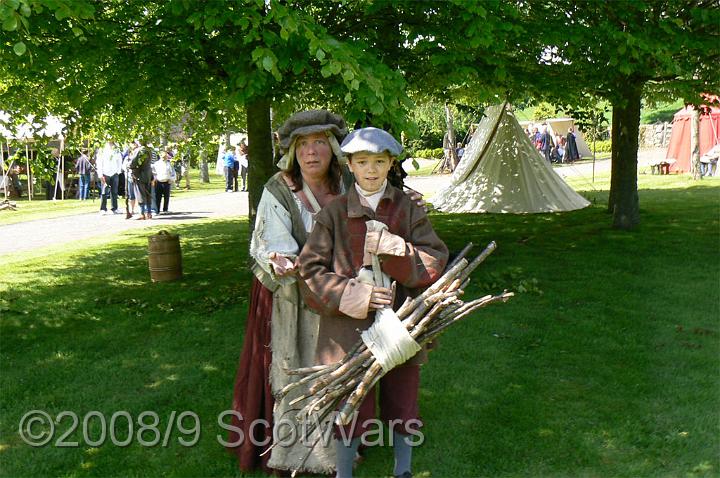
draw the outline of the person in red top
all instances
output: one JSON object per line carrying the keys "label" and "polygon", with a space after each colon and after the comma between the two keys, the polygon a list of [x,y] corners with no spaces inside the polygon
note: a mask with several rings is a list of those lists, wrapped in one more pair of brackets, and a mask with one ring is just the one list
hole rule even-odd
{"label": "person in red top", "polygon": [[[407,296],[415,296],[441,276],[448,261],[448,249],[434,231],[424,209],[414,203],[400,190],[388,184],[387,177],[395,157],[402,151],[402,147],[388,132],[375,128],[364,128],[350,133],[340,148],[348,156],[349,166],[355,177],[355,183],[346,194],[330,202],[316,217],[316,223],[298,259],[301,289],[306,303],[321,314],[315,360],[321,364],[333,363],[341,359],[361,337],[359,332],[370,328],[375,320],[374,311],[388,307],[398,308]],[[395,476],[411,476],[411,444],[408,437],[420,423],[418,416],[419,364],[426,358],[423,350],[408,361],[394,368],[379,381],[379,401],[382,419],[390,423],[395,451]],[[373,423],[368,421],[375,417],[375,394],[372,390],[361,404],[355,423],[342,431],[343,436],[353,436],[349,443],[339,439],[341,431],[336,429],[336,477],[352,477],[352,465],[361,437]],[[373,255],[379,258],[384,282],[378,285],[366,278],[373,275],[369,268]],[[394,297],[390,287],[391,280],[397,282]],[[368,223],[371,219],[383,224]]]}

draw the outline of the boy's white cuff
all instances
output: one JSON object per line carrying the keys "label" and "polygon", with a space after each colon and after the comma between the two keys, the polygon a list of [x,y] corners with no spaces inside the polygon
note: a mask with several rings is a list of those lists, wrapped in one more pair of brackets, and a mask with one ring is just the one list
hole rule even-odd
{"label": "boy's white cuff", "polygon": [[339,311],[348,316],[357,319],[365,319],[368,315],[370,299],[373,290],[373,286],[368,284],[363,283],[355,279],[350,279],[347,284],[340,299]]}
{"label": "boy's white cuff", "polygon": [[371,259],[371,254],[379,255],[402,256],[406,256],[406,241],[401,237],[384,230],[380,231],[369,231],[366,233],[365,246],[363,261],[364,265],[368,265],[372,264]]}
{"label": "boy's white cuff", "polygon": [[401,237],[386,230],[382,230],[376,254],[379,255],[405,256],[406,252],[406,241]]}

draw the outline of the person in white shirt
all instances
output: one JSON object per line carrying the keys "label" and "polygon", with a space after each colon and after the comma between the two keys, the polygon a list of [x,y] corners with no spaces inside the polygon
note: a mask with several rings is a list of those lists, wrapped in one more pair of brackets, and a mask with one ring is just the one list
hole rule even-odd
{"label": "person in white shirt", "polygon": [[155,190],[155,197],[157,208],[157,214],[161,214],[160,207],[161,197],[163,200],[162,214],[168,214],[171,184],[175,179],[176,174],[171,162],[169,153],[165,151],[161,153],[161,158],[152,165],[153,179]]}
{"label": "person in white shirt", "polygon": [[126,198],[127,200],[126,205],[128,209],[126,212],[126,219],[130,219],[135,213],[136,201],[137,203],[135,184],[130,166],[132,160],[131,155],[132,147],[128,147],[126,153],[123,154],[124,158],[123,163],[123,169],[125,173],[126,183]]}
{"label": "person in white shirt", "polygon": [[97,164],[96,162],[97,173],[102,185],[102,197],[100,209],[100,214],[104,215],[107,214],[107,201],[108,195],[111,195],[111,210],[113,214],[119,214],[118,207],[118,189],[119,175],[122,169],[122,155],[120,151],[116,146],[114,142],[110,141],[97,152]]}
{"label": "person in white shirt", "polygon": [[714,176],[716,173],[718,160],[720,159],[720,143],[717,143],[700,158],[700,168],[702,176]]}
{"label": "person in white shirt", "polygon": [[240,170],[240,174],[242,182],[242,190],[243,192],[247,190],[248,159],[248,148],[244,141],[239,144],[238,148],[238,152],[237,156]]}

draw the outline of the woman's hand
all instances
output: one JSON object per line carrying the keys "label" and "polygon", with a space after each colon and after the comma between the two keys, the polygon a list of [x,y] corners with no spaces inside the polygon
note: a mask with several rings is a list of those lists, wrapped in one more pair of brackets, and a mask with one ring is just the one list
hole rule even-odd
{"label": "woman's hand", "polygon": [[370,298],[369,309],[374,310],[383,308],[388,307],[392,304],[392,291],[391,289],[375,286],[371,294]]}
{"label": "woman's hand", "polygon": [[427,204],[424,200],[422,194],[406,186],[404,192],[412,202],[413,202],[418,206],[422,208],[427,212],[428,208],[427,209]]}
{"label": "woman's hand", "polygon": [[289,276],[296,273],[296,267],[293,261],[292,261],[286,256],[279,254],[275,252],[270,252],[269,257],[270,263],[273,268],[274,273],[279,277]]}

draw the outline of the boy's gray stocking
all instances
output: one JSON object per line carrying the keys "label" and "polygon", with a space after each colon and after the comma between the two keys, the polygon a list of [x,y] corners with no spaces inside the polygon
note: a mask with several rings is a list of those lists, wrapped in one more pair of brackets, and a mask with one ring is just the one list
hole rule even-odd
{"label": "boy's gray stocking", "polygon": [[335,439],[336,463],[336,478],[352,478],[354,460],[360,443],[360,437],[356,437],[351,441],[349,446],[346,446],[345,441],[340,439]]}
{"label": "boy's gray stocking", "polygon": [[412,448],[405,439],[410,437],[408,435],[404,435],[393,430],[393,441],[395,462],[394,475],[399,476],[406,472],[411,472]]}

